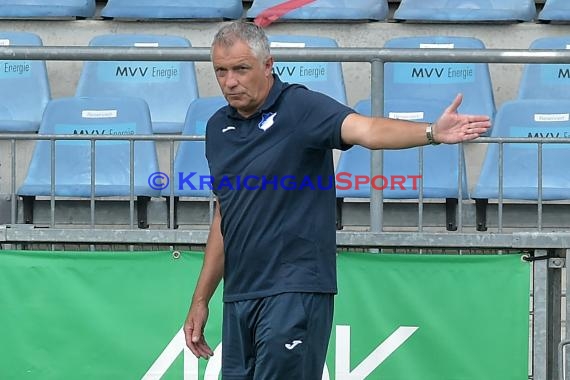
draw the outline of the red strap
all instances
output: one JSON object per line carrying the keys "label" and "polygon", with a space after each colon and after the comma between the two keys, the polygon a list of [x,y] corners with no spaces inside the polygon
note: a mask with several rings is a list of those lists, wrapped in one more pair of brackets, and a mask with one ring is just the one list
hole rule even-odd
{"label": "red strap", "polygon": [[254,21],[255,24],[261,27],[266,27],[287,13],[313,2],[317,0],[289,0],[274,6],[266,9],[257,16]]}

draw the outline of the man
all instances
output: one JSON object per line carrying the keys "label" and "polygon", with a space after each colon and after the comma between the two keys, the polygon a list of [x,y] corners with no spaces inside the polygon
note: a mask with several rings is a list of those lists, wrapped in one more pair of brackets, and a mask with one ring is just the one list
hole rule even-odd
{"label": "man", "polygon": [[462,97],[456,98],[434,125],[382,118],[366,117],[322,94],[311,91],[300,85],[282,83],[272,72],[273,61],[265,32],[254,24],[239,21],[223,26],[213,40],[211,56],[218,83],[229,105],[218,111],[208,122],[206,136],[206,154],[210,167],[217,204],[206,247],[203,265],[184,327],[187,345],[195,356],[208,359],[213,353],[202,334],[208,315],[208,302],[223,276],[224,288],[222,375],[225,380],[260,379],[317,380],[321,378],[332,325],[334,295],[337,291],[336,270],[335,187],[317,188],[318,181],[334,176],[332,149],[346,149],[357,144],[372,149],[397,149],[436,143],[454,143],[475,139],[490,127],[489,117],[456,114]]}

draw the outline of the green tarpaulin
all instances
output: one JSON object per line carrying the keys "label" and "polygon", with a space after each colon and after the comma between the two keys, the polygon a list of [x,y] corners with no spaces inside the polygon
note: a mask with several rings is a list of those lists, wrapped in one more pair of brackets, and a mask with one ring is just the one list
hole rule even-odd
{"label": "green tarpaulin", "polygon": [[[218,379],[220,365],[221,289],[214,295],[206,337],[216,354],[209,362],[195,359],[185,347],[181,329],[203,258],[201,253],[184,251],[178,259],[169,252],[62,252],[0,251],[0,379],[82,380],[173,379],[187,380]],[[520,260],[520,255],[406,255],[341,253],[338,257],[339,294],[336,300],[335,321],[323,379],[437,380],[523,380],[528,378],[530,265]]]}

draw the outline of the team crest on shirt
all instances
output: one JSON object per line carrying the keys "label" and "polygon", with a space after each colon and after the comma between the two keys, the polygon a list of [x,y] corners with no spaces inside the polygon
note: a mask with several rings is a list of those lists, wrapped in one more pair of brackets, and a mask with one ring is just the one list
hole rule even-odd
{"label": "team crest on shirt", "polygon": [[261,120],[258,125],[258,128],[264,131],[268,129],[274,124],[274,120],[276,116],[276,112],[271,112],[267,113],[263,113],[261,119]]}

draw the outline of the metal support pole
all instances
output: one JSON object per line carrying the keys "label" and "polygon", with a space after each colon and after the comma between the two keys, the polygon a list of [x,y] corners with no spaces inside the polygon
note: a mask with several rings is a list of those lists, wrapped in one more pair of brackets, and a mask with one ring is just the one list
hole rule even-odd
{"label": "metal support pole", "polygon": [[[568,315],[570,315],[570,302],[568,302],[568,296],[570,288],[570,279],[566,271],[566,284],[565,282],[566,290],[566,317],[565,340],[561,344],[559,349],[560,351],[558,366],[559,366],[561,375],[560,379],[570,379],[570,355],[568,349],[564,350],[564,345],[570,344],[570,330],[568,327]],[[566,263],[570,263],[570,248],[565,250]]]}
{"label": "metal support pole", "polygon": [[[558,346],[561,340],[561,265],[557,265],[555,260],[564,263],[563,259],[558,256],[553,261],[546,259],[548,255],[546,250],[535,250],[535,256],[538,260],[533,263],[533,304],[534,308],[533,319],[533,376],[533,380],[549,380],[557,378],[558,362]],[[556,250],[557,254],[566,251]]]}
{"label": "metal support pole", "polygon": [[[383,89],[384,77],[384,62],[375,60],[371,62],[371,110],[372,116],[383,116],[384,108],[384,93]],[[381,232],[383,229],[383,194],[382,190],[374,190],[371,185],[370,212],[370,228],[372,232]],[[371,153],[371,178],[378,175],[382,175],[383,169],[383,152],[380,150],[373,150]]]}

